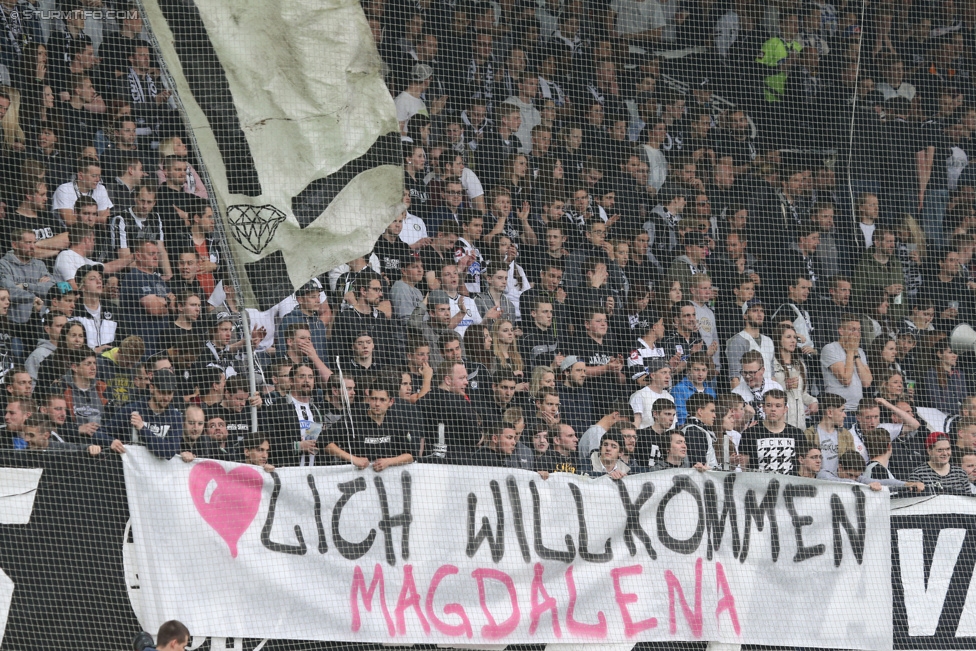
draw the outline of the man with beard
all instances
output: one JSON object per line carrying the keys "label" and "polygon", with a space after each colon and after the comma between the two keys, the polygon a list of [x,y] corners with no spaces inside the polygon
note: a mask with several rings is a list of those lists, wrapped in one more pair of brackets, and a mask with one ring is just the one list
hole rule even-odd
{"label": "man with beard", "polygon": [[762,301],[758,299],[752,299],[746,303],[743,317],[745,328],[727,341],[726,350],[731,389],[735,389],[742,377],[742,359],[744,354],[751,350],[759,352],[764,360],[764,377],[771,380],[774,355],[774,345],[771,339],[760,332],[765,318],[764,307]]}
{"label": "man with beard", "polygon": [[259,430],[267,434],[271,440],[271,453],[269,462],[277,467],[316,465],[316,454],[318,450],[318,439],[325,422],[319,405],[314,404],[316,372],[308,363],[298,363],[291,369],[290,378],[292,387],[290,394],[269,407],[259,410]]}
{"label": "man with beard", "polygon": [[838,331],[841,316],[847,312],[852,290],[852,284],[849,277],[838,275],[827,278],[828,294],[820,299],[818,307],[813,311],[814,343],[817,348],[821,348],[832,342],[834,334]]}

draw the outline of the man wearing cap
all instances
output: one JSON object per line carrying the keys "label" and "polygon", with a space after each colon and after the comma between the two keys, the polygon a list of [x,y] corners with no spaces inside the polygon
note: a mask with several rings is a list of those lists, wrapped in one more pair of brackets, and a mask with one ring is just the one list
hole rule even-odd
{"label": "man wearing cap", "polygon": [[635,423],[640,431],[651,427],[654,421],[653,416],[653,406],[658,399],[665,399],[673,405],[675,400],[668,390],[671,384],[671,368],[666,358],[662,357],[648,358],[646,368],[631,367],[632,379],[643,387],[630,396],[630,404],[635,414]]}
{"label": "man wearing cap", "polygon": [[774,345],[772,340],[760,332],[765,318],[764,306],[762,301],[754,298],[746,302],[743,314],[744,329],[729,339],[726,345],[726,353],[731,389],[735,389],[742,378],[742,357],[748,351],[753,350],[759,352],[764,360],[763,369],[765,378],[771,380],[774,357]]}
{"label": "man wearing cap", "polygon": [[102,269],[101,265],[84,265],[76,271],[75,282],[76,286],[80,288],[82,295],[82,306],[71,320],[81,323],[85,328],[87,346],[99,354],[110,348],[115,340],[118,325],[111,312],[102,305],[101,300],[103,289]]}
{"label": "man wearing cap", "polygon": [[176,298],[158,273],[159,254],[156,242],[151,240],[142,240],[136,244],[134,265],[122,279],[121,286],[121,304],[123,312],[125,332],[129,335],[138,335],[145,341],[147,355],[151,355],[158,351],[158,335],[168,326],[170,317],[169,308],[172,304],[175,308]]}
{"label": "man wearing cap", "polygon": [[327,330],[321,318],[324,310],[331,314],[326,301],[323,301],[323,286],[317,278],[312,278],[295,292],[295,299],[298,304],[293,310],[283,317],[280,324],[276,330],[276,349],[281,352],[287,349],[285,338],[285,329],[292,323],[300,323],[307,327],[312,336],[312,343],[319,358],[324,361],[329,359],[328,354],[328,347]]}
{"label": "man wearing cap", "polygon": [[30,319],[32,312],[43,307],[43,297],[54,284],[44,263],[35,257],[36,235],[32,229],[22,227],[14,230],[11,235],[12,250],[0,259],[0,286],[9,290],[11,303],[7,316],[15,324],[26,324]]}
{"label": "man wearing cap", "polygon": [[562,382],[558,387],[558,392],[560,399],[560,413],[561,421],[570,425],[575,431],[584,432],[597,420],[594,397],[591,388],[586,386],[586,363],[575,356],[571,355],[564,358],[560,366]]}
{"label": "man wearing cap", "polygon": [[150,382],[150,396],[148,400],[134,402],[117,411],[109,428],[101,428],[93,435],[93,441],[118,453],[125,453],[123,441],[141,442],[153,455],[166,461],[179,453],[182,440],[182,431],[183,419],[179,411],[171,404],[177,388],[177,378],[170,369],[160,369],[153,372]]}
{"label": "man wearing cap", "polygon": [[[420,114],[430,118],[431,114],[422,97],[432,82],[433,72],[431,66],[421,63],[416,63],[410,71],[410,80],[405,89],[394,100],[397,117],[400,127],[401,134],[406,134],[409,120],[415,115]],[[443,109],[446,97],[435,101],[433,113],[438,113]]]}

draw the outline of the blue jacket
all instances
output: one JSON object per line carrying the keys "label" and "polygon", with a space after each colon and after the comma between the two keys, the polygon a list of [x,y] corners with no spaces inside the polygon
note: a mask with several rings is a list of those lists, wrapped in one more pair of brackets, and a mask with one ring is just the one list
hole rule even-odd
{"label": "blue jacket", "polygon": [[128,443],[132,441],[132,427],[130,423],[131,412],[138,412],[146,424],[138,434],[139,440],[151,453],[161,459],[168,460],[180,452],[182,441],[182,428],[183,420],[180,412],[170,405],[163,413],[156,414],[149,405],[147,400],[130,403],[116,412],[108,428],[100,428],[93,437],[93,442],[103,446],[110,446],[114,439],[118,439]]}
{"label": "blue jacket", "polygon": [[[689,398],[698,391],[694,387],[689,379],[686,377],[669,391],[675,401],[678,424],[683,425],[686,421],[688,417],[687,409],[686,405]],[[717,399],[717,393],[710,383],[706,382],[704,392]]]}

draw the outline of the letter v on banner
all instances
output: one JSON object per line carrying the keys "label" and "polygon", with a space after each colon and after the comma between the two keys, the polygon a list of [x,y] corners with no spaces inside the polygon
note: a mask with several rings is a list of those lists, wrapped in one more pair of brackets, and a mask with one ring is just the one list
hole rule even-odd
{"label": "letter v on banner", "polygon": [[193,134],[216,196],[247,304],[267,311],[310,278],[366,253],[394,217],[402,196],[399,137],[393,101],[380,76],[381,62],[360,4],[354,0],[281,0],[272,7],[261,0],[209,0],[200,4],[173,0],[143,0],[146,16],[156,37],[159,53],[177,89],[187,125]]}

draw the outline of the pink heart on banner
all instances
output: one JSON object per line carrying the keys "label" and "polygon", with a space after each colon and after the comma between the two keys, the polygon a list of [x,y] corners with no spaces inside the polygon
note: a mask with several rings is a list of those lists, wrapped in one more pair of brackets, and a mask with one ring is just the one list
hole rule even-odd
{"label": "pink heart on banner", "polygon": [[[237,555],[237,542],[253,521],[259,508],[262,494],[263,478],[257,470],[244,466],[238,467],[227,473],[220,464],[213,461],[205,461],[194,466],[190,473],[189,482],[190,493],[197,510],[203,518],[226,542],[234,559]],[[211,481],[216,482],[208,502],[206,494]]]}

